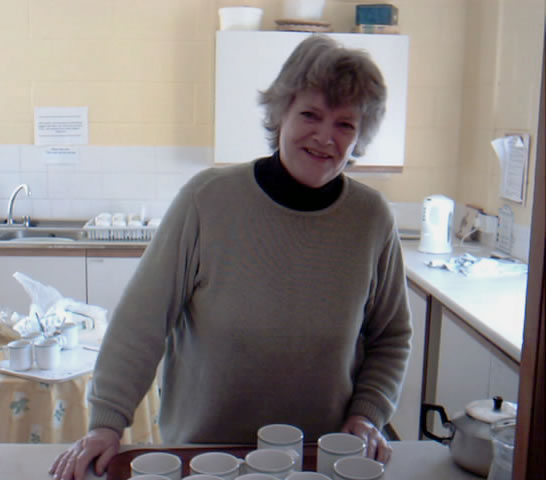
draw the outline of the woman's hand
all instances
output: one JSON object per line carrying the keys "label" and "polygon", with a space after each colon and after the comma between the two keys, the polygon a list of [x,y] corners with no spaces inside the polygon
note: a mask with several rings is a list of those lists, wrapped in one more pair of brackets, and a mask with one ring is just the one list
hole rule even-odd
{"label": "woman's hand", "polygon": [[109,428],[97,428],[87,433],[84,437],[73,444],[71,448],[58,456],[50,468],[49,472],[57,480],[83,480],[88,466],[96,457],[95,471],[98,476],[103,475],[110,460],[118,453],[120,445],[120,435],[115,431]]}
{"label": "woman's hand", "polygon": [[343,426],[341,431],[345,433],[350,433],[362,438],[366,441],[367,447],[367,457],[377,460],[385,464],[390,460],[392,449],[383,435],[374,425],[370,420],[363,416],[354,415],[347,418],[347,419]]}

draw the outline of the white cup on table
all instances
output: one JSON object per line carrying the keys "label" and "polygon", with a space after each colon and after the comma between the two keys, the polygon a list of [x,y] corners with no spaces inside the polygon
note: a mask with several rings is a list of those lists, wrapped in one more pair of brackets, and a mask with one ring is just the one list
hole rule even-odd
{"label": "white cup on table", "polygon": [[346,433],[329,433],[321,436],[318,440],[317,455],[317,467],[316,471],[333,479],[334,473],[333,466],[336,461],[344,457],[361,455],[364,456],[366,452],[366,444],[363,439],[354,435]]}
{"label": "white cup on table", "polygon": [[290,452],[294,452],[297,456],[295,463],[295,470],[301,471],[303,462],[303,441],[304,435],[301,429],[292,425],[286,424],[269,424],[258,429],[257,436],[257,449],[267,448],[283,450]]}
{"label": "white cup on table", "polygon": [[219,477],[223,480],[233,480],[239,476],[242,460],[228,453],[222,452],[207,452],[194,456],[190,461],[190,475],[203,474],[211,475]]}
{"label": "white cup on table", "polygon": [[182,480],[222,480],[221,477],[215,476],[216,475],[204,474],[191,474],[182,478]]}
{"label": "white cup on table", "polygon": [[261,473],[246,473],[236,477],[236,480],[279,480],[274,476],[269,474]]}
{"label": "white cup on table", "polygon": [[333,480],[327,476],[321,473],[312,471],[297,471],[288,475],[287,480]]}
{"label": "white cup on table", "polygon": [[131,475],[141,480],[143,475],[157,475],[165,477],[169,480],[180,480],[182,475],[182,460],[176,455],[165,452],[152,452],[139,455],[130,462],[131,471]]}
{"label": "white cup on table", "polygon": [[334,475],[333,480],[375,480],[380,478],[384,472],[384,468],[383,464],[375,460],[362,456],[350,456],[339,459],[333,465]]}
{"label": "white cup on table", "polygon": [[297,455],[292,451],[267,448],[250,451],[245,457],[245,469],[246,473],[263,473],[275,476],[278,479],[284,480],[288,475],[294,471],[297,459]]}
{"label": "white cup on table", "polygon": [[32,342],[28,340],[23,339],[10,342],[3,348],[8,357],[9,363],[9,368],[16,371],[25,371],[31,369],[33,364],[33,359]]}
{"label": "white cup on table", "polygon": [[79,326],[73,323],[66,323],[61,327],[60,332],[60,337],[64,339],[62,345],[63,349],[73,349],[77,347],[79,343]]}
{"label": "white cup on table", "polygon": [[128,480],[170,480],[169,477],[163,476],[164,475],[149,474],[145,474],[143,475],[138,475],[130,477]]}
{"label": "white cup on table", "polygon": [[34,350],[36,362],[39,369],[46,370],[52,370],[58,368],[60,364],[61,343],[55,338],[45,338],[34,343]]}

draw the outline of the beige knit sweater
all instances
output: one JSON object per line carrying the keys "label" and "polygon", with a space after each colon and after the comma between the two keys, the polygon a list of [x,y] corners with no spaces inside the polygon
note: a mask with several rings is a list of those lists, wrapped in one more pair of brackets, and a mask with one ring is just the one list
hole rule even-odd
{"label": "beige knit sweater", "polygon": [[293,211],[274,202],[256,185],[252,163],[201,172],[183,187],[168,210],[135,275],[114,312],[98,358],[89,399],[92,407],[90,428],[105,426],[121,431],[132,422],[134,410],[150,386],[161,358],[165,352],[163,387],[161,395],[160,428],[164,442],[255,442],[257,427],[276,422],[295,424],[304,430],[306,440],[313,440],[323,433],[339,430],[347,414],[366,415],[381,429],[395,409],[408,355],[411,330],[402,255],[393,218],[383,196],[368,187],[345,177],[342,195],[328,208],[310,212]]}

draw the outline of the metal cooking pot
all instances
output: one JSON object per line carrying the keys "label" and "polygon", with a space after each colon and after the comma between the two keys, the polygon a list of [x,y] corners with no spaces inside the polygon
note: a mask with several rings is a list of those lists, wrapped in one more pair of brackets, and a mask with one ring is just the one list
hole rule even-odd
{"label": "metal cooking pot", "polygon": [[[421,430],[424,435],[429,438],[449,446],[453,459],[460,467],[483,477],[487,477],[493,457],[493,445],[491,433],[491,424],[504,419],[515,418],[517,410],[517,405],[509,402],[504,402],[500,396],[492,399],[479,400],[470,403],[466,406],[464,411],[456,414],[450,421],[443,406],[430,404],[423,404],[421,414]],[[427,415],[429,411],[438,412],[443,426],[452,433],[446,437],[441,437],[434,434],[427,428]]]}

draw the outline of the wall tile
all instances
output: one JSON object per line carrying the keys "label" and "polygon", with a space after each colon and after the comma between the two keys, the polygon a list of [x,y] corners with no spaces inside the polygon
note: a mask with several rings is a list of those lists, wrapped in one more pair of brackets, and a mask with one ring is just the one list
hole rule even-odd
{"label": "wall tile", "polygon": [[31,219],[46,219],[51,218],[51,207],[50,203],[51,203],[49,199],[40,199],[32,198],[32,208]]}
{"label": "wall tile", "polygon": [[25,172],[20,175],[21,183],[27,183],[31,191],[31,197],[32,202],[39,199],[48,199],[48,177],[47,173],[43,172]]}
{"label": "wall tile", "polygon": [[112,75],[114,59],[111,55],[110,40],[101,38],[93,38],[73,39],[69,42],[64,39],[46,39],[34,38],[30,55],[32,63],[30,71],[33,79],[38,79],[42,82],[52,81],[59,82],[75,81],[82,82],[112,80]]}
{"label": "wall tile", "polygon": [[21,173],[30,172],[47,172],[47,166],[43,158],[43,147],[37,147],[33,145],[21,145],[20,155],[21,155]]}
{"label": "wall tile", "polygon": [[29,20],[29,6],[28,1],[18,0],[2,0],[0,3],[0,38],[4,41],[7,36],[27,37],[30,31]]}
{"label": "wall tile", "polygon": [[1,124],[0,129],[0,144],[27,144],[33,142],[33,124],[29,122],[20,122],[22,123],[5,124]]}
{"label": "wall tile", "polygon": [[0,78],[4,81],[30,81],[34,79],[32,67],[33,63],[32,56],[34,45],[29,36],[11,35],[0,35],[0,57],[2,60],[0,63]]}
{"label": "wall tile", "polygon": [[155,158],[154,147],[148,146],[126,146],[124,147],[102,147],[96,154],[100,163],[102,172],[107,173],[112,172],[125,174],[144,173],[156,173],[156,162]]}
{"label": "wall tile", "polygon": [[114,0],[113,5],[114,31],[118,37],[131,37],[153,39],[178,39],[189,40],[194,37],[199,26],[197,23],[199,2],[194,1],[164,0],[160,2],[151,2],[147,0]]}
{"label": "wall tile", "polygon": [[154,199],[155,195],[155,183],[153,177],[147,174],[139,174],[127,173],[125,174],[117,173],[103,175],[102,182],[103,194],[105,198],[116,199],[135,200],[140,199],[145,200],[150,199]]}
{"label": "wall tile", "polygon": [[0,90],[3,94],[0,97],[0,122],[4,123],[21,122],[29,122],[33,121],[33,113],[31,107],[31,88],[30,81],[0,81]]}
{"label": "wall tile", "polygon": [[0,145],[0,172],[19,172],[20,166],[20,150],[18,145]]}
{"label": "wall tile", "polygon": [[30,14],[33,36],[40,39],[63,39],[109,37],[113,34],[112,0],[95,0],[88,2],[81,2],[70,0],[30,0]]}
{"label": "wall tile", "polygon": [[[9,198],[14,189],[21,183],[21,175],[17,172],[3,172],[0,176],[0,200],[4,201],[6,205]],[[3,210],[0,218],[4,218],[5,215]]]}

